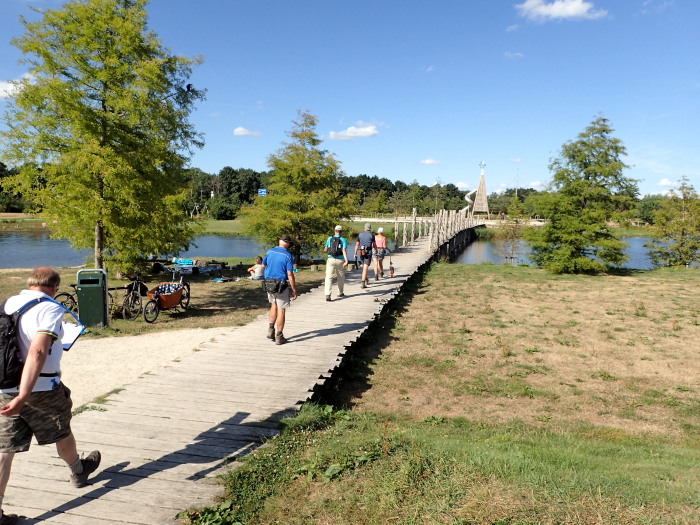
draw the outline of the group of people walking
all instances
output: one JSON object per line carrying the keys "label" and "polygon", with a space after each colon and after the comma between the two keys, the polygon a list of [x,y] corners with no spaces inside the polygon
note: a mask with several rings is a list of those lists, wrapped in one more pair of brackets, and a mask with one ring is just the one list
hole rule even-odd
{"label": "group of people walking", "polygon": [[[297,290],[294,274],[293,256],[288,250],[292,242],[288,235],[284,235],[278,239],[278,246],[269,249],[263,259],[248,269],[252,279],[256,279],[256,270],[263,280],[278,284],[278,288],[271,290],[267,289],[268,301],[270,305],[267,336],[278,345],[285,344],[287,340],[283,333],[285,322],[286,310],[297,297]],[[358,235],[354,248],[354,261],[362,266],[361,288],[367,288],[369,284],[368,271],[374,260],[374,278],[376,282],[384,276],[384,256],[389,253],[386,237],[381,226],[374,235],[371,223],[365,223],[363,232]],[[338,298],[344,297],[345,273],[350,262],[347,241],[342,235],[344,227],[336,225],[333,235],[329,236],[324,246],[324,252],[327,256],[324,291],[326,301],[332,301],[332,287],[334,277],[337,282]]]}
{"label": "group of people walking", "polygon": [[[376,236],[372,231],[371,223],[366,223],[363,231],[358,236],[354,248],[354,261],[362,267],[361,288],[366,288],[369,284],[368,271],[374,259],[374,278],[377,282],[384,274],[383,262],[385,255],[389,253],[387,246],[387,240],[383,233],[383,228],[378,228]],[[324,291],[326,301],[331,301],[332,284],[334,276],[337,281],[338,293],[337,297],[344,297],[345,272],[349,263],[347,248],[347,242],[342,235],[343,229],[339,224],[335,229],[334,234],[327,239],[323,250],[327,255]],[[339,246],[340,250],[335,247]]]}

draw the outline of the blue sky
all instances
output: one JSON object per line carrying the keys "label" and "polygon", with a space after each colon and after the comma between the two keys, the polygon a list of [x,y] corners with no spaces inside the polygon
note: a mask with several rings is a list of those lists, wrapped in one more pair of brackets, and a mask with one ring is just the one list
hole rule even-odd
{"label": "blue sky", "polygon": [[[299,109],[317,115],[324,148],[335,154],[347,175],[365,174],[430,185],[438,182],[473,189],[478,185],[480,161],[485,162],[487,192],[513,187],[539,187],[550,180],[548,163],[566,141],[575,139],[598,114],[607,118],[627,148],[628,176],[638,179],[642,195],[666,191],[684,176],[700,191],[700,2],[694,0],[232,0],[150,0],[149,25],[176,55],[202,55],[205,62],[193,72],[192,83],[208,90],[206,102],[199,104],[191,120],[205,136],[206,146],[194,154],[191,165],[215,174],[224,166],[266,170],[268,156],[282,147]],[[27,73],[9,39],[22,33],[18,15],[32,16],[28,5],[56,8],[65,2],[57,0],[0,0],[0,111],[5,105],[3,83]]]}

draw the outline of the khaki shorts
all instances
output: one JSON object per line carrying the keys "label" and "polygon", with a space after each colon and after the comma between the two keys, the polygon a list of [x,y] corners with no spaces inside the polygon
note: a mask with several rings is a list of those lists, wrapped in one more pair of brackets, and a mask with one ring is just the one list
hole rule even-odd
{"label": "khaki shorts", "polygon": [[290,307],[291,301],[291,288],[288,284],[287,287],[281,292],[276,294],[268,293],[268,300],[271,305],[273,304],[280,308],[285,309]]}
{"label": "khaki shorts", "polygon": [[[22,452],[29,449],[32,436],[36,437],[38,444],[43,445],[55,443],[69,436],[71,432],[70,424],[71,418],[72,402],[69,389],[61,383],[55,390],[49,391],[33,392],[17,416],[8,417],[0,416],[0,452]],[[0,403],[2,407],[13,399],[17,394],[0,394]]]}

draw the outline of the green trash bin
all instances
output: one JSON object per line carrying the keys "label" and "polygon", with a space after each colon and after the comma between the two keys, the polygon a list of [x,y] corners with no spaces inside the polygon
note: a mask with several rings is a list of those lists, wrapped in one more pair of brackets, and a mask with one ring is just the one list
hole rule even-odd
{"label": "green trash bin", "polygon": [[84,269],[77,272],[77,287],[78,311],[81,322],[87,327],[101,326],[108,327],[108,296],[107,275],[105,270],[99,269]]}

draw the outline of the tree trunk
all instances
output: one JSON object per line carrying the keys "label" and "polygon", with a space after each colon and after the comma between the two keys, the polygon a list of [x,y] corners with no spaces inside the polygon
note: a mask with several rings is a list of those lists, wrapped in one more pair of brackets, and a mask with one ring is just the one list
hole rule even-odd
{"label": "tree trunk", "polygon": [[94,256],[94,264],[95,268],[99,269],[103,269],[103,255],[104,233],[102,222],[98,220],[95,225],[95,233]]}

